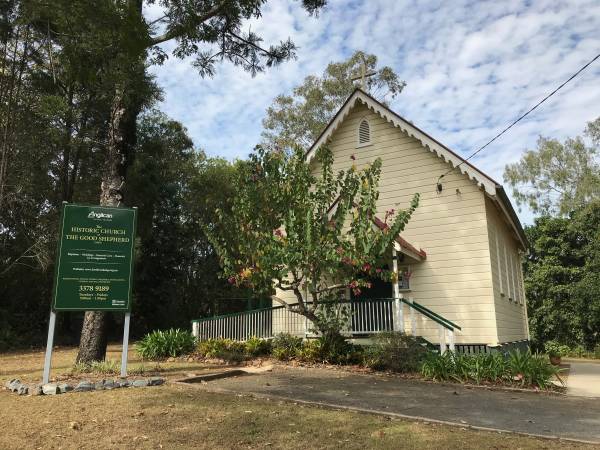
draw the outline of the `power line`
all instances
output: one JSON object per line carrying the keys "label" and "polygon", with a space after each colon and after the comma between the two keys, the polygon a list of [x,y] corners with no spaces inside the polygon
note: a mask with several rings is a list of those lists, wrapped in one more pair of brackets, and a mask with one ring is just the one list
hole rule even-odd
{"label": "power line", "polygon": [[519,117],[485,144],[478,149],[456,166],[443,174],[439,177],[437,183],[439,184],[440,181],[444,176],[458,168],[464,163],[466,162],[483,150],[532,112],[566,85],[575,78],[596,60],[600,58],[600,53],[583,66],[569,78],[547,95],[533,107]]}

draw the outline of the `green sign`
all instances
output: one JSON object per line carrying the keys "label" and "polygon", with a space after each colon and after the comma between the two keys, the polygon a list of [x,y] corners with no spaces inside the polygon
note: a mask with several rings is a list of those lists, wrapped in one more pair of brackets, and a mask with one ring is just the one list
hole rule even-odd
{"label": "green sign", "polygon": [[70,310],[75,311],[102,310],[123,311],[130,311],[133,269],[133,258],[137,209],[64,204],[61,221],[59,246],[54,289],[54,309],[58,311]]}

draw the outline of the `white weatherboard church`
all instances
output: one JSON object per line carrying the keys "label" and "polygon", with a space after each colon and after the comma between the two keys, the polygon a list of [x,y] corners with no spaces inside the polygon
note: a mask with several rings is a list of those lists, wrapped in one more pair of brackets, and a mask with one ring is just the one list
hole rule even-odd
{"label": "white weatherboard church", "polygon": [[[386,330],[399,330],[422,337],[444,349],[448,347],[470,352],[526,344],[529,338],[520,254],[526,250],[527,243],[522,227],[502,186],[473,165],[360,89],[356,88],[306,154],[309,161],[318,147],[327,142],[334,155],[334,170],[347,169],[352,164],[361,167],[378,157],[382,159],[378,212],[382,218],[387,210],[407,208],[415,192],[421,193],[419,206],[389,254],[388,266],[399,273],[399,283],[375,282],[372,288],[350,303],[353,314],[347,332],[351,336],[362,337]],[[251,335],[268,337],[283,331],[307,336],[311,327],[302,317],[274,304],[274,308],[194,322],[194,333],[202,338],[220,336],[241,339]],[[287,292],[278,291],[275,295],[291,303],[297,301]],[[381,221],[375,218],[374,225],[382,225]],[[445,173],[438,186],[438,177]]]}

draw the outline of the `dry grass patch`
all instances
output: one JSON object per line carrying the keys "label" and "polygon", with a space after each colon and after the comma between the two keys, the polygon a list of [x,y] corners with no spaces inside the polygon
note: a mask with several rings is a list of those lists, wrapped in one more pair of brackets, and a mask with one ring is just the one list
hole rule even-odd
{"label": "dry grass patch", "polygon": [[[248,449],[266,448],[289,449],[384,449],[397,448],[482,449],[593,448],[589,446],[496,433],[484,432],[432,424],[413,422],[348,411],[337,411],[290,403],[208,392],[178,385],[65,394],[58,396],[36,396],[20,397],[7,391],[0,391],[0,422],[4,431],[0,434],[0,449],[26,448],[105,449],[113,448],[168,449]],[[40,381],[43,358],[43,352],[0,354],[0,377],[3,382],[10,378],[18,377],[25,381]],[[190,372],[200,373],[210,368],[203,363],[178,361],[160,364],[161,376],[178,377]],[[64,374],[70,371],[76,352],[73,348],[55,352],[54,373]],[[118,347],[111,347],[108,357],[119,361]],[[142,363],[133,354],[132,369]]]}

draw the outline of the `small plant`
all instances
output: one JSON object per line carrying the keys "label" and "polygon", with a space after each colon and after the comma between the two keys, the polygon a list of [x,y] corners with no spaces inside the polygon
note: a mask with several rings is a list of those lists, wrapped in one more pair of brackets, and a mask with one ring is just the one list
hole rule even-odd
{"label": "small plant", "polygon": [[390,370],[396,372],[417,372],[419,369],[428,351],[414,338],[403,333],[391,332],[378,334],[374,339],[374,344],[370,346],[365,350],[364,363],[367,366],[377,370]]}
{"label": "small plant", "polygon": [[421,374],[427,378],[438,381],[448,381],[469,382],[480,384],[487,382],[495,383],[506,382],[524,387],[534,386],[544,390],[552,387],[552,382],[555,378],[562,382],[559,377],[560,369],[550,364],[544,355],[532,354],[529,350],[525,352],[514,350],[505,355],[498,353],[470,355],[448,352],[441,355],[432,353],[427,355],[421,367]]}
{"label": "small plant", "polygon": [[72,369],[72,373],[76,374],[83,373],[108,374],[115,374],[119,373],[119,365],[116,361],[110,360],[103,360],[101,361],[93,361],[89,364],[85,363],[76,363]]}
{"label": "small plant", "polygon": [[270,354],[271,350],[271,342],[268,340],[258,338],[254,336],[245,341],[245,354],[251,357],[255,357],[262,356]]}
{"label": "small plant", "polygon": [[461,379],[456,373],[455,360],[453,352],[447,352],[442,355],[435,353],[428,353],[421,367],[421,372],[424,377],[437,381],[446,381],[448,380],[461,381]]}
{"label": "small plant", "polygon": [[297,354],[302,345],[302,339],[287,333],[283,333],[274,337],[272,341],[272,356],[280,360],[288,360],[294,358]]}
{"label": "small plant", "polygon": [[171,357],[175,357],[192,352],[195,344],[195,339],[190,332],[178,329],[172,329],[165,331],[154,331],[146,335],[137,345],[137,351],[143,359],[156,360]]}
{"label": "small plant", "polygon": [[296,350],[296,355],[299,360],[306,362],[313,363],[324,362],[324,354],[323,341],[319,339],[311,339],[303,342],[300,348]]}
{"label": "small plant", "polygon": [[245,359],[246,351],[246,347],[244,343],[227,339],[217,338],[219,339],[209,339],[205,341],[201,341],[198,345],[198,353],[205,358],[219,358],[229,362],[239,363]]}
{"label": "small plant", "polygon": [[553,357],[560,358],[567,355],[569,352],[569,348],[567,345],[563,345],[554,340],[550,340],[545,343],[544,347],[545,351],[548,356]]}

